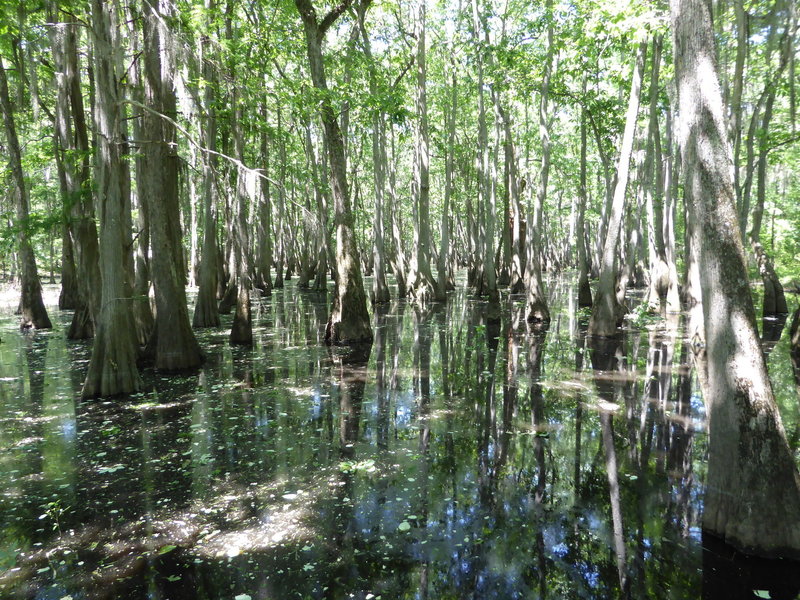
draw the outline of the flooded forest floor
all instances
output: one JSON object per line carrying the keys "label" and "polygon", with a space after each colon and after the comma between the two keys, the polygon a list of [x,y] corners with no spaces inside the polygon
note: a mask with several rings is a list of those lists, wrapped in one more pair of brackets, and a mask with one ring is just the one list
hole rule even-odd
{"label": "flooded forest floor", "polygon": [[[636,315],[606,361],[594,361],[583,334],[589,314],[576,309],[574,288],[566,278],[549,281],[552,324],[546,333],[527,332],[522,313],[524,297],[504,298],[501,322],[487,321],[487,304],[468,295],[462,284],[446,303],[421,310],[400,300],[374,316],[375,339],[367,363],[356,363],[345,348],[328,348],[322,343],[329,299],[288,286],[254,302],[254,348],[230,347],[227,328],[197,332],[207,360],[199,372],[179,376],[143,371],[147,391],[123,399],[80,401],[91,344],[64,339],[71,315],[49,306],[54,330],[20,334],[9,306],[0,315],[0,597],[17,599],[167,599],[408,598],[796,598],[800,592],[800,565],[746,559],[701,534],[706,453],[705,412],[681,320]],[[800,403],[785,331],[777,341],[765,342],[770,374],[789,440],[796,453],[800,444]]]}

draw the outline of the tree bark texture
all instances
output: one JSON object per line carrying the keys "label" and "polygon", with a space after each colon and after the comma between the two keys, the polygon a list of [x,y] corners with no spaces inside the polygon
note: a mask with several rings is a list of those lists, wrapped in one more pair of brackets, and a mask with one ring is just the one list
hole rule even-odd
{"label": "tree bark texture", "polygon": [[121,155],[121,114],[115,54],[119,49],[117,14],[118,7],[116,1],[92,0],[92,26],[94,37],[94,71],[96,92],[95,125],[97,132],[97,161],[96,190],[100,221],[100,257],[101,293],[93,349],[81,397],[111,396],[139,391],[141,384],[136,364],[137,350],[131,303],[131,284],[127,277],[125,252],[130,252],[130,231],[125,229],[124,164]]}
{"label": "tree bark texture", "polygon": [[36,265],[34,252],[27,232],[30,201],[22,167],[21,152],[17,135],[12,106],[10,101],[5,67],[0,59],[0,109],[2,109],[8,153],[14,186],[13,191],[15,199],[18,252],[20,271],[21,297],[20,302],[20,328],[50,329],[52,326],[42,299],[41,286]]}
{"label": "tree bark texture", "polygon": [[[194,328],[220,327],[220,319],[217,307],[218,270],[219,250],[217,245],[216,226],[216,187],[217,169],[216,142],[217,134],[215,104],[216,85],[215,70],[212,65],[213,57],[210,53],[211,41],[206,39],[201,45],[203,69],[203,76],[205,84],[203,95],[204,120],[202,126],[202,130],[206,151],[203,162],[203,237],[200,264],[198,275],[198,290],[192,324]],[[206,0],[205,7],[209,11],[214,8],[214,0]]]}
{"label": "tree bark texture", "polygon": [[336,259],[337,279],[332,308],[326,330],[325,342],[333,344],[371,343],[373,338],[354,230],[354,218],[349,201],[343,136],[327,88],[321,44],[327,30],[341,13],[349,7],[350,1],[344,2],[319,21],[310,0],[294,0],[304,27],[310,71],[313,84],[319,94],[319,111],[328,150],[330,181],[334,203],[334,222],[336,233]]}
{"label": "tree bark texture", "polygon": [[431,300],[441,301],[445,299],[444,290],[432,276],[429,202],[430,194],[430,159],[426,80],[426,0],[419,0],[416,9],[416,32],[417,36],[415,104],[417,119],[416,123],[414,164],[415,168],[414,193],[414,239],[408,283],[408,291],[418,304],[424,304]]}
{"label": "tree bark texture", "polygon": [[758,337],[736,210],[730,149],[717,70],[710,6],[702,0],[671,0],[671,7],[679,104],[678,139],[682,153],[686,201],[697,225],[698,259],[704,323],[706,364],[703,391],[708,413],[709,455],[703,518],[703,529],[744,551],[767,556],[800,556],[800,476],[786,437],[772,391]]}
{"label": "tree bark texture", "polygon": [[617,268],[617,250],[624,213],[626,192],[641,92],[641,87],[647,50],[647,41],[642,41],[639,46],[636,57],[636,62],[633,72],[625,126],[617,169],[617,179],[602,254],[600,276],[594,300],[593,309],[588,331],[589,335],[609,337],[616,335],[625,313],[625,307],[618,302],[616,290]]}
{"label": "tree bark texture", "polygon": [[182,241],[178,178],[178,166],[179,160],[174,123],[177,113],[174,79],[175,66],[173,40],[166,22],[173,17],[174,7],[171,0],[155,0],[145,5],[143,27],[143,48],[145,101],[150,110],[145,111],[143,119],[145,177],[141,180],[144,186],[139,195],[149,215],[152,246],[151,273],[155,295],[156,311],[154,328],[148,344],[148,352],[152,354],[156,370],[173,371],[195,368],[202,363],[203,357],[190,324],[185,290],[186,280],[184,253]]}

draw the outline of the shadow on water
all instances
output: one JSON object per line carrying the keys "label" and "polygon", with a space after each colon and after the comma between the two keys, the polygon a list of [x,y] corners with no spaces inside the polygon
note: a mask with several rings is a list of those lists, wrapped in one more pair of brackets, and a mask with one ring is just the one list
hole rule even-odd
{"label": "shadow on water", "polygon": [[[146,393],[112,401],[80,401],[79,393],[88,358],[88,346],[66,341],[60,332],[19,335],[10,314],[0,320],[0,445],[0,598],[142,599],[291,598],[754,598],[797,597],[797,565],[744,559],[701,536],[701,519],[706,450],[705,416],[688,345],[675,319],[657,319],[610,342],[586,338],[586,322],[575,308],[574,288],[553,281],[552,322],[548,332],[527,329],[523,305],[512,296],[498,315],[460,289],[446,303],[421,309],[400,300],[375,310],[373,345],[360,351],[323,346],[328,298],[288,286],[254,303],[254,347],[231,348],[225,328],[198,334],[208,359],[199,372],[172,378],[145,371]],[[789,361],[785,336],[764,324],[764,342],[790,441],[796,449],[800,439],[796,375]],[[62,330],[71,315],[59,315]]]}

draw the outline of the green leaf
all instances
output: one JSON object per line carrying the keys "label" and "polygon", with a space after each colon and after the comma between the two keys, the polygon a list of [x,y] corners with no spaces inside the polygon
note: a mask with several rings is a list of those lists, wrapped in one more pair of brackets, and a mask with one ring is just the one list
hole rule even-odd
{"label": "green leaf", "polygon": [[171,552],[177,548],[177,546],[173,545],[164,545],[158,550],[158,554],[161,555],[167,554],[167,553]]}
{"label": "green leaf", "polygon": [[407,521],[403,521],[403,522],[399,524],[398,529],[402,532],[406,532],[410,530],[411,526],[409,522]]}

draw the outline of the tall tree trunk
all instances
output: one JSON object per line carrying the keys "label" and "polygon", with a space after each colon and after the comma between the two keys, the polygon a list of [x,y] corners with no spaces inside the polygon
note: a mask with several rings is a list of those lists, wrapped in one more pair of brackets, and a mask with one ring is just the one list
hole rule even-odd
{"label": "tall tree trunk", "polygon": [[[231,344],[244,345],[252,345],[253,341],[250,290],[251,286],[248,256],[248,229],[247,222],[248,172],[240,165],[237,171],[236,202],[233,230],[234,240],[235,274],[237,291],[236,308],[234,315],[230,337]],[[232,104],[236,107],[233,118],[233,131],[236,156],[241,164],[244,160],[244,140],[241,123],[242,115],[238,93],[234,91]]]}
{"label": "tall tree trunk", "polygon": [[[579,202],[576,229],[578,264],[578,307],[592,307],[592,296],[589,281],[589,273],[585,229],[585,212],[587,201],[587,133],[586,129],[587,113],[586,107],[581,109],[580,140],[580,161]],[[583,91],[586,92],[586,78],[583,78]]]}
{"label": "tall tree trunk", "polygon": [[497,287],[495,261],[494,233],[496,214],[495,197],[491,190],[492,183],[489,176],[489,147],[486,117],[484,82],[484,66],[481,33],[486,32],[485,21],[480,9],[479,0],[473,0],[473,36],[477,49],[478,125],[478,161],[479,211],[483,211],[484,216],[482,233],[479,237],[479,252],[475,282],[478,294],[488,296],[489,302],[495,304],[500,301]]}
{"label": "tall tree trunk", "polygon": [[749,41],[748,28],[748,16],[744,8],[744,0],[734,0],[734,7],[736,23],[736,34],[737,44],[732,96],[730,102],[730,112],[731,116],[729,138],[733,148],[734,188],[737,195],[737,208],[742,215],[742,198],[740,186],[740,159],[742,132],[742,95],[744,84],[744,70]]}
{"label": "tall tree trunk", "polygon": [[662,36],[656,35],[653,39],[653,51],[650,86],[649,125],[645,160],[643,189],[646,201],[648,232],[649,284],[646,302],[652,310],[659,310],[665,307],[670,284],[670,270],[667,261],[663,230],[664,216],[663,191],[663,167],[661,147],[661,135],[658,121],[659,109],[659,80],[662,44]]}
{"label": "tall tree trunk", "polygon": [[385,135],[386,123],[382,126],[383,138],[382,148],[383,164],[387,166],[388,174],[389,207],[391,211],[391,219],[393,250],[392,256],[390,261],[398,288],[398,297],[403,297],[407,295],[407,289],[406,278],[408,261],[404,251],[399,201],[396,191],[396,170],[395,163],[396,159],[393,124],[389,122],[391,145],[391,161],[387,155],[387,148]]}
{"label": "tall tree trunk", "polygon": [[[262,169],[260,181],[261,195],[258,207],[258,257],[255,286],[259,288],[265,296],[270,296],[272,292],[271,270],[273,254],[271,235],[272,225],[272,213],[271,190],[269,178],[270,174],[270,143],[266,129],[263,125],[260,137]],[[267,113],[266,100],[261,105],[261,117],[264,124],[267,120]]]}
{"label": "tall tree trunk", "polygon": [[[147,162],[143,151],[135,155],[135,170],[137,185],[137,193],[131,197],[137,211],[136,222],[136,245],[134,257],[133,309],[138,344],[145,347],[152,334],[155,320],[150,300],[151,271],[150,266],[150,216],[148,210],[147,198],[142,196],[142,192],[147,189],[147,178],[149,174],[146,167]],[[129,70],[130,92],[133,100],[143,105],[145,100],[142,78],[142,61],[136,61]],[[129,31],[132,54],[137,55],[141,52],[140,37],[136,28],[143,18],[135,5],[129,3]],[[132,119],[133,136],[135,140],[144,140],[144,116],[140,108],[138,118]]]}
{"label": "tall tree trunk", "polygon": [[758,142],[757,181],[756,203],[753,210],[751,231],[749,237],[763,283],[764,293],[762,311],[764,317],[789,313],[783,287],[775,272],[771,258],[761,244],[760,233],[766,196],[767,174],[767,161],[769,149],[769,140],[768,133],[773,111],[778,82],[789,61],[789,56],[794,50],[792,44],[794,36],[789,34],[792,24],[790,15],[786,31],[781,39],[780,65],[772,78],[772,83],[767,85],[768,90],[760,125],[757,136]]}
{"label": "tall tree trunk", "polygon": [[136,364],[137,348],[131,303],[131,288],[126,269],[126,252],[130,253],[130,231],[125,229],[124,170],[126,166],[121,157],[121,107],[115,56],[120,51],[117,1],[92,0],[92,27],[94,35],[94,73],[96,96],[95,115],[97,135],[97,156],[96,195],[100,221],[100,254],[101,298],[97,315],[95,337],[82,397],[109,396],[136,392],[142,387]]}
{"label": "tall tree trunk", "polygon": [[203,358],[190,324],[185,290],[186,280],[184,253],[182,243],[178,179],[178,158],[174,121],[177,116],[176,97],[173,78],[175,71],[174,40],[166,22],[174,18],[174,6],[172,0],[156,0],[145,5],[143,25],[144,42],[143,47],[145,98],[148,108],[143,117],[143,133],[146,141],[143,147],[144,189],[140,190],[140,198],[146,207],[149,218],[153,252],[151,270],[156,306],[155,324],[148,346],[148,352],[152,353],[156,369],[170,371],[189,369],[199,366]]}
{"label": "tall tree trunk", "polygon": [[554,53],[554,34],[552,22],[552,1],[546,0],[546,10],[548,14],[547,41],[547,51],[540,95],[539,110],[539,135],[542,148],[542,161],[539,175],[538,188],[535,200],[533,214],[528,216],[526,274],[527,297],[526,302],[526,318],[528,322],[544,325],[549,324],[550,316],[541,275],[544,256],[542,249],[543,235],[543,224],[542,211],[546,200],[549,177],[551,148],[550,143],[550,128],[548,110],[550,84],[552,73]]}
{"label": "tall tree trunk", "polygon": [[[503,136],[504,156],[506,167],[506,186],[508,193],[511,253],[509,279],[509,289],[511,293],[521,293],[525,291],[526,245],[525,226],[526,222],[522,208],[518,163],[512,132],[510,109],[503,107],[502,96],[498,94],[498,110],[503,123]],[[452,101],[455,102],[455,91]]]}
{"label": "tall tree trunk", "polygon": [[29,193],[25,183],[21,159],[21,153],[17,135],[13,111],[9,96],[7,79],[4,65],[0,59],[0,109],[2,109],[8,154],[14,185],[13,191],[16,205],[16,224],[18,228],[17,236],[21,282],[20,317],[20,328],[50,329],[52,326],[42,299],[41,286],[37,270],[33,248],[29,239],[28,224],[30,202]]}
{"label": "tall tree trunk", "polygon": [[[199,283],[192,324],[195,328],[220,327],[220,319],[217,307],[218,269],[219,253],[216,230],[217,225],[215,208],[216,204],[217,168],[216,144],[217,132],[215,104],[216,86],[216,71],[213,65],[213,55],[211,51],[211,41],[205,37],[201,45],[201,53],[204,85],[203,98],[203,106],[204,118],[201,126],[206,152],[203,158],[203,238],[201,248],[201,257],[198,275]],[[215,0],[205,0],[205,8],[208,13],[214,10]]]}
{"label": "tall tree trunk", "polygon": [[423,304],[431,300],[441,301],[445,300],[444,288],[433,278],[431,267],[431,249],[429,203],[430,189],[430,160],[426,81],[426,0],[417,0],[415,26],[417,38],[415,103],[417,120],[416,124],[414,164],[415,169],[414,190],[414,241],[408,283],[408,292],[418,303]]}
{"label": "tall tree trunk", "polygon": [[618,302],[616,291],[617,267],[617,250],[624,211],[626,191],[641,91],[641,86],[647,50],[647,41],[642,41],[639,45],[636,57],[636,62],[633,72],[625,126],[617,169],[617,180],[603,249],[601,270],[588,331],[589,335],[610,337],[616,335],[625,313],[625,307]]}
{"label": "tall tree trunk", "polygon": [[447,138],[445,174],[445,185],[440,230],[440,245],[437,266],[437,272],[438,282],[443,293],[456,287],[450,275],[449,255],[451,250],[450,235],[451,237],[450,224],[451,200],[453,192],[454,164],[456,123],[458,110],[457,76],[454,49],[451,45],[450,74],[451,78],[450,93],[450,114],[446,117],[447,127]]}
{"label": "tall tree trunk", "polygon": [[75,251],[71,233],[71,205],[78,199],[73,197],[71,186],[76,176],[72,152],[73,141],[71,131],[70,99],[65,56],[67,52],[67,30],[69,26],[55,21],[58,8],[57,2],[53,2],[49,9],[48,18],[50,22],[49,34],[51,44],[56,88],[58,91],[53,115],[54,127],[54,151],[57,167],[62,205],[62,216],[64,220],[62,228],[61,275],[61,290],[58,302],[59,310],[77,310],[81,305],[81,296],[75,261]]}
{"label": "tall tree trunk", "polygon": [[[384,120],[384,111],[378,107],[373,107],[372,118],[372,157],[375,198],[373,224],[373,276],[372,301],[378,304],[387,302],[391,299],[385,275],[386,264],[384,234],[384,214],[385,172],[386,166],[382,159],[381,138],[381,132]],[[369,75],[370,95],[375,99],[378,95],[378,76],[368,34],[365,25],[365,13],[368,6],[369,0],[362,0],[358,5],[358,23],[362,38],[362,43],[368,63]]]}
{"label": "tall tree trunk", "polygon": [[333,193],[334,207],[334,222],[336,230],[336,259],[337,275],[335,295],[326,331],[326,343],[341,344],[371,342],[373,337],[363,284],[354,230],[354,219],[349,202],[343,137],[328,91],[321,45],[327,30],[350,4],[352,0],[345,0],[319,21],[310,0],[294,0],[304,26],[309,66],[313,84],[321,93],[318,106],[328,150],[330,174],[330,185]]}
{"label": "tall tree trunk", "polygon": [[282,107],[278,99],[276,110],[279,157],[279,181],[278,192],[277,221],[275,231],[276,253],[276,273],[273,288],[282,290],[284,286],[284,270],[286,265],[288,241],[284,231],[286,207],[286,178],[287,164],[285,134],[283,129],[282,112]]}
{"label": "tall tree trunk", "polygon": [[700,273],[707,366],[703,390],[708,416],[709,455],[703,518],[704,530],[745,551],[759,554],[800,556],[800,475],[786,437],[767,373],[758,337],[743,248],[737,222],[730,153],[721,92],[717,72],[710,6],[701,0],[671,0],[671,12],[680,108],[679,142],[682,151],[686,201],[697,225]]}

